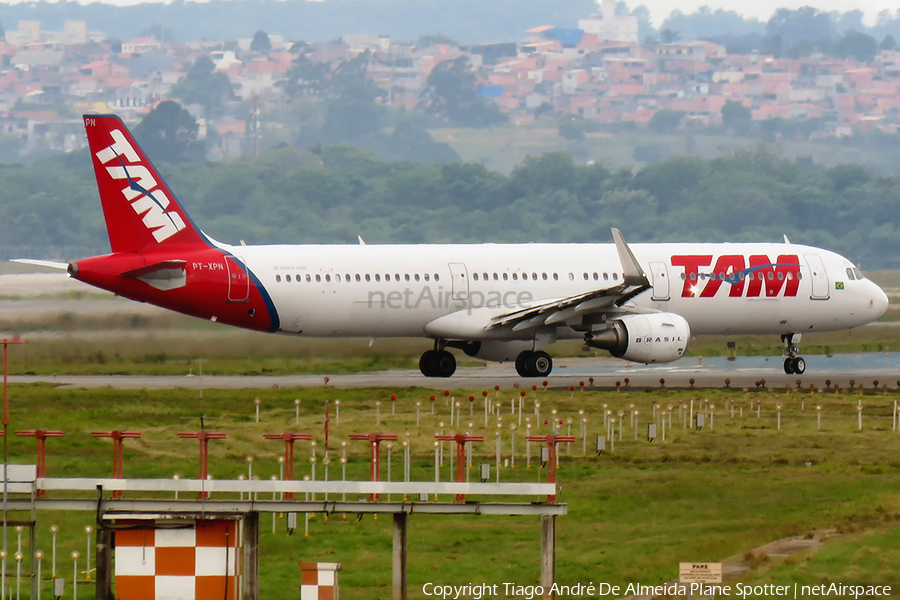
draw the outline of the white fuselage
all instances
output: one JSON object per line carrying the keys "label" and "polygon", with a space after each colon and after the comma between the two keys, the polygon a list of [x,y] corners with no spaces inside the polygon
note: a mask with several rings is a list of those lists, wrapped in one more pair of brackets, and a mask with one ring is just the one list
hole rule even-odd
{"label": "white fuselage", "polygon": [[[268,293],[277,312],[280,333],[319,337],[432,337],[425,327],[435,319],[460,310],[497,316],[550,299],[560,299],[620,284],[624,273],[614,244],[483,244],[479,245],[371,245],[221,246],[246,264]],[[635,244],[629,245],[654,287],[629,301],[636,307],[678,314],[687,320],[693,335],[726,334],[785,334],[847,329],[877,320],[887,309],[887,297],[876,284],[858,275],[850,261],[830,251],[797,244],[727,244]],[[555,334],[560,338],[579,338],[583,334],[561,324]],[[524,330],[520,339],[531,339],[536,333]]]}

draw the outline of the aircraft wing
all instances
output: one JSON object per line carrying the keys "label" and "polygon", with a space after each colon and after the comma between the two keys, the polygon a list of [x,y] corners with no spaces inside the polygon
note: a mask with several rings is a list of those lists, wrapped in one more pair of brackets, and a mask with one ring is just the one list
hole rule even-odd
{"label": "aircraft wing", "polygon": [[623,270],[624,278],[620,284],[563,298],[540,301],[530,306],[492,317],[485,330],[511,326],[513,331],[521,331],[536,327],[564,323],[570,319],[592,313],[633,312],[629,310],[622,310],[623,305],[636,296],[652,287],[646,275],[618,229],[613,228],[612,232]]}

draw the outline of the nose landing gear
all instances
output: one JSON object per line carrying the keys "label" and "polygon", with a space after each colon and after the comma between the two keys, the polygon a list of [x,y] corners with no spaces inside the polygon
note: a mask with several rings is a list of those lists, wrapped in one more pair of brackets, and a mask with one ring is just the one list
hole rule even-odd
{"label": "nose landing gear", "polygon": [[786,347],[787,355],[784,361],[784,372],[787,374],[804,374],[806,367],[805,361],[802,357],[798,356],[799,348],[796,343],[800,341],[800,334],[782,334],[781,338]]}

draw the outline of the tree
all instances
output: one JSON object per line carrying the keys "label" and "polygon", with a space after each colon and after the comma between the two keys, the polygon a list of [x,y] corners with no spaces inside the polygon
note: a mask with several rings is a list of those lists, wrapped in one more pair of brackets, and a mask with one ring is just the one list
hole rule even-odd
{"label": "tree", "polygon": [[664,44],[668,44],[673,43],[680,40],[680,33],[667,28],[664,29],[659,32],[659,38],[660,42]]}
{"label": "tree", "polygon": [[272,48],[270,39],[267,33],[261,30],[255,31],[255,33],[250,46],[250,51],[264,53],[269,52]]}
{"label": "tree", "polygon": [[647,164],[653,164],[658,163],[666,159],[670,154],[668,146],[664,144],[658,144],[653,143],[649,144],[640,144],[635,146],[632,153],[633,158],[639,162]]}
{"label": "tree", "polygon": [[5,31],[1,23],[0,25],[0,40],[5,40]]}
{"label": "tree", "polygon": [[148,156],[157,157],[157,160],[175,163],[195,161],[204,159],[203,144],[197,140],[199,126],[191,114],[176,102],[169,100],[159,103],[134,129],[134,135]]}
{"label": "tree", "polygon": [[766,30],[769,36],[780,36],[783,41],[786,52],[792,56],[802,56],[817,51],[824,51],[830,46],[831,40],[834,35],[834,24],[831,14],[806,5],[796,10],[782,8],[777,10],[766,24]]}
{"label": "tree", "polygon": [[878,44],[874,37],[855,31],[849,31],[834,45],[833,54],[846,58],[851,58],[859,62],[869,62],[873,60],[878,50]]}
{"label": "tree", "polygon": [[685,114],[684,111],[677,111],[669,109],[661,109],[655,113],[649,122],[648,127],[653,131],[659,133],[671,132],[679,126]]}
{"label": "tree", "polygon": [[438,45],[446,45],[454,47],[458,47],[460,43],[446,35],[438,34],[433,34],[431,35],[424,35],[419,37],[417,44],[418,47],[423,48]]}
{"label": "tree", "polygon": [[750,109],[745,106],[742,102],[728,100],[721,110],[721,114],[724,126],[738,134],[744,134],[748,132],[752,125],[752,114]]}
{"label": "tree", "polygon": [[508,120],[496,105],[479,96],[481,89],[474,73],[469,69],[466,55],[457,59],[441,62],[432,71],[421,94],[427,112],[434,114],[456,125],[466,127],[487,127]]}
{"label": "tree", "polygon": [[897,43],[895,39],[891,34],[887,34],[879,45],[878,48],[879,51],[886,51],[895,50],[897,47]]}
{"label": "tree", "polygon": [[583,123],[582,123],[575,119],[565,119],[560,124],[558,130],[560,136],[568,140],[579,142],[585,140],[586,138],[584,131]]}
{"label": "tree", "polygon": [[308,55],[308,47],[303,43],[305,47],[299,48],[299,55],[291,62],[291,67],[286,74],[285,79],[278,81],[276,85],[282,87],[289,98],[293,99],[303,96],[321,96],[328,86],[328,80],[331,70],[330,64],[324,62],[316,63],[312,62]]}
{"label": "tree", "polygon": [[154,24],[142,30],[140,35],[144,37],[151,37],[160,42],[168,43],[174,41],[174,36],[172,30],[161,24]]}
{"label": "tree", "polygon": [[224,110],[224,103],[229,100],[234,100],[236,97],[228,76],[222,72],[215,72],[215,65],[208,56],[200,56],[192,66],[188,72],[170,91],[170,97],[179,99],[186,104],[201,104],[204,108],[207,116],[215,116],[221,114]]}

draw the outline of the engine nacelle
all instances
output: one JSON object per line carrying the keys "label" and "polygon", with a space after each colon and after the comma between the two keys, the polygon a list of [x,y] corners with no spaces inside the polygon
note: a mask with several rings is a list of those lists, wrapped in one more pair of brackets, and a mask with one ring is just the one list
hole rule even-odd
{"label": "engine nacelle", "polygon": [[686,350],[691,336],[689,324],[683,317],[672,313],[653,313],[628,315],[611,320],[608,324],[609,328],[596,334],[585,342],[590,346],[608,350],[613,356],[627,360],[646,364],[672,362],[681,358]]}
{"label": "engine nacelle", "polygon": [[481,341],[467,342],[460,345],[464,352],[469,356],[488,361],[501,362],[514,362],[519,354],[523,351],[533,349],[534,343],[530,341],[511,340],[513,341]]}

